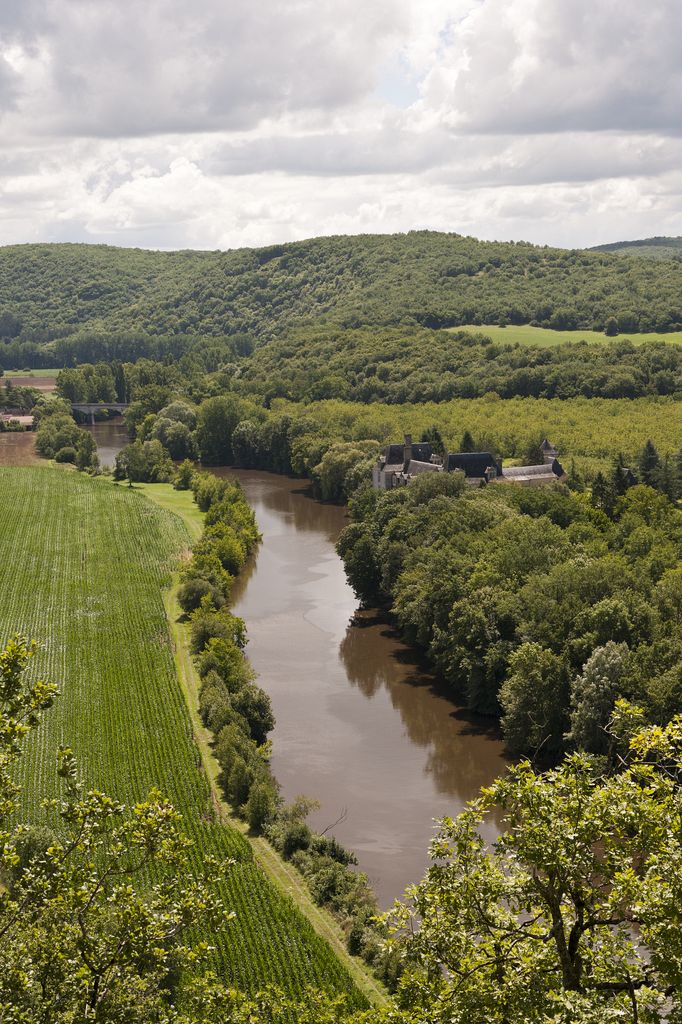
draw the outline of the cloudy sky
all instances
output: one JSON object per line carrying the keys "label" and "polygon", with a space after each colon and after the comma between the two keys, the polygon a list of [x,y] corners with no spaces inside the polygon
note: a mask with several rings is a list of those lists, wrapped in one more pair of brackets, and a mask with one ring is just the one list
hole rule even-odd
{"label": "cloudy sky", "polygon": [[89,241],[160,248],[232,248],[334,233],[393,232],[425,227],[501,239],[512,238],[574,246],[659,234],[682,234],[682,5],[677,0],[0,0],[0,242]]}

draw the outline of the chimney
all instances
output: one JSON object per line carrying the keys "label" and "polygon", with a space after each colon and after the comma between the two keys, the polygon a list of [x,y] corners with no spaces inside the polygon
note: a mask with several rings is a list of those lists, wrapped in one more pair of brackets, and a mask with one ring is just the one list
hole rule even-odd
{"label": "chimney", "polygon": [[404,462],[403,471],[407,472],[410,463],[412,459],[412,434],[405,434],[404,455]]}

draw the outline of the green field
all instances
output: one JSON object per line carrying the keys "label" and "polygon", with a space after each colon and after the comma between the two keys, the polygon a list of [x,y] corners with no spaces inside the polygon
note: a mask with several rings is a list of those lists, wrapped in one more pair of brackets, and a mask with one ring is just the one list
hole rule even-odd
{"label": "green field", "polygon": [[46,378],[50,378],[55,377],[60,372],[60,368],[55,368],[53,369],[12,370],[5,370],[4,375],[5,378],[25,377]]}
{"label": "green field", "polygon": [[582,341],[599,344],[627,339],[637,345],[655,341],[661,341],[682,345],[682,331],[666,333],[619,334],[615,337],[608,337],[602,332],[586,330],[563,331],[525,325],[511,325],[504,327],[496,325],[467,325],[462,327],[451,328],[452,331],[470,331],[484,334],[496,342],[533,346],[550,347],[565,343],[576,343]]}
{"label": "green field", "polygon": [[35,669],[60,685],[61,694],[30,744],[22,764],[23,812],[31,821],[43,820],[42,799],[56,794],[55,760],[58,743],[66,743],[75,749],[85,781],[126,802],[142,798],[154,784],[175,803],[195,844],[195,864],[200,865],[203,853],[236,860],[224,879],[226,905],[238,915],[221,934],[211,936],[221,974],[240,987],[252,992],[270,981],[296,996],[309,984],[333,991],[349,991],[362,1003],[344,968],[293,903],[268,880],[254,861],[251,845],[239,831],[218,822],[175,667],[162,593],[179,555],[193,540],[177,515],[151,504],[139,490],[112,486],[111,482],[49,467],[0,469],[0,620],[3,640],[18,630],[43,643]]}

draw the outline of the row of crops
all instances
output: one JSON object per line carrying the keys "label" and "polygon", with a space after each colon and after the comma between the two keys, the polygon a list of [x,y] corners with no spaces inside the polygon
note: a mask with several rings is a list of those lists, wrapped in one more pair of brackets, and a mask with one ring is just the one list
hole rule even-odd
{"label": "row of crops", "polygon": [[190,540],[180,519],[149,503],[142,495],[101,480],[49,467],[0,468],[0,641],[19,631],[44,645],[33,669],[60,685],[61,695],[30,742],[21,769],[24,817],[33,822],[46,821],[42,801],[57,794],[56,749],[61,742],[74,747],[85,782],[128,802],[141,798],[156,785],[183,813],[186,830],[194,841],[197,867],[204,855],[235,858],[223,884],[227,907],[237,914],[220,935],[211,936],[222,975],[251,992],[269,982],[296,996],[309,984],[330,990],[356,992],[344,968],[295,906],[272,885],[253,860],[250,844],[240,833],[217,822],[174,665],[161,593],[180,552],[188,548]]}

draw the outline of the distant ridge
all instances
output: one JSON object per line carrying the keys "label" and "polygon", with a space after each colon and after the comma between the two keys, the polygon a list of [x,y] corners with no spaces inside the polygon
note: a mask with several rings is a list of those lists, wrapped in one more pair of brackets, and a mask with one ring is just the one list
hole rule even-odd
{"label": "distant ridge", "polygon": [[639,255],[654,259],[666,259],[682,256],[682,236],[655,236],[649,238],[608,243],[592,247],[591,251]]}
{"label": "distant ridge", "polygon": [[[603,330],[609,318],[616,317],[621,333],[682,330],[682,239],[662,240],[612,244],[606,251],[567,250],[521,242],[488,242],[452,233],[417,231],[404,234],[324,237],[266,247],[219,252],[199,251],[159,252],[81,244],[40,244],[0,247],[0,339],[42,344],[73,334],[247,336],[254,343],[265,342],[299,327],[324,323],[343,328],[402,325],[441,328],[484,324],[541,326],[555,330]],[[665,254],[663,259],[640,259],[648,253]]]}

